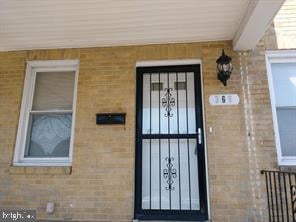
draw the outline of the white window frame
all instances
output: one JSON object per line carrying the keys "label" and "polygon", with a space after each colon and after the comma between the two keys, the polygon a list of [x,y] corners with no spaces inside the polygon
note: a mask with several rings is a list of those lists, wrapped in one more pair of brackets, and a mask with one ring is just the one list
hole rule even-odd
{"label": "white window frame", "polygon": [[274,63],[296,63],[296,50],[274,50],[270,51],[266,51],[265,55],[267,70],[268,82],[272,109],[273,123],[274,129],[275,139],[277,154],[278,164],[281,166],[295,166],[296,164],[296,156],[292,156],[286,157],[282,156],[282,153],[280,139],[278,124],[277,115],[276,110],[275,95],[273,84],[272,72],[271,65]]}
{"label": "white window frame", "polygon": [[[13,162],[13,166],[71,166],[72,164],[73,147],[74,135],[76,108],[77,90],[79,70],[79,60],[45,60],[43,61],[27,61],[26,72],[24,84],[21,108],[19,119],[18,129]],[[75,73],[74,92],[73,97],[72,116],[71,135],[69,151],[69,157],[38,158],[32,158],[24,157],[25,148],[28,126],[30,109],[32,106],[34,91],[35,87],[36,73],[39,72],[58,72],[61,71],[74,71]]]}

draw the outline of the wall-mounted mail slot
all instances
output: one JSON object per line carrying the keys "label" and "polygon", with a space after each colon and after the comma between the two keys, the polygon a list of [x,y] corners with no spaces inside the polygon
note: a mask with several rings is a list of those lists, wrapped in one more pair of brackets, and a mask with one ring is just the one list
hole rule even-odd
{"label": "wall-mounted mail slot", "polygon": [[96,114],[96,124],[125,124],[125,121],[126,113],[100,113]]}

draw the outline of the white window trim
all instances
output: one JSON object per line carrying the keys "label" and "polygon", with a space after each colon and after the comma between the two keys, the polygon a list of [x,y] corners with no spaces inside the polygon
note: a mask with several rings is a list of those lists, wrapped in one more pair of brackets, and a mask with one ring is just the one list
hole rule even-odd
{"label": "white window trim", "polygon": [[199,64],[201,65],[202,63],[200,59],[174,59],[172,60],[155,60],[141,61],[137,61],[136,63],[136,67],[144,67],[161,66],[167,66],[174,65],[172,66],[181,65],[190,65]]}
{"label": "white window trim", "polygon": [[[71,166],[72,164],[74,134],[75,123],[77,91],[79,71],[79,60],[46,60],[42,61],[27,61],[26,73],[25,77],[22,100],[16,142],[13,163],[14,166]],[[64,157],[60,158],[57,157],[53,158],[24,158],[25,143],[28,127],[29,114],[28,110],[32,103],[34,91],[36,73],[41,71],[45,72],[54,71],[74,71],[75,73],[74,93],[73,97],[72,118],[71,135],[69,153],[69,157],[65,158]]]}
{"label": "white window trim", "polygon": [[275,50],[271,51],[266,51],[265,55],[267,70],[268,82],[272,109],[273,123],[274,129],[275,139],[277,154],[278,164],[281,166],[295,166],[296,164],[296,156],[285,157],[283,156],[282,155],[280,139],[278,124],[278,122],[276,112],[275,94],[273,84],[271,65],[271,64],[276,63],[296,63],[296,50],[279,50],[273,51]]}

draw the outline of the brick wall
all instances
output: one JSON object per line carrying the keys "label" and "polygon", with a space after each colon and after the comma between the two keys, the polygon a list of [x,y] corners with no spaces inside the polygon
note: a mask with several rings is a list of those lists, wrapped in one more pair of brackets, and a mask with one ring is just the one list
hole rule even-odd
{"label": "brick wall", "polygon": [[[63,219],[105,221],[129,221],[133,220],[135,135],[135,88],[136,84],[135,63],[141,60],[177,59],[200,58],[203,63],[204,105],[205,103],[206,128],[213,127],[213,133],[207,133],[207,142],[209,177],[211,213],[213,221],[263,221],[265,202],[260,183],[262,179],[258,173],[260,169],[274,166],[276,162],[272,127],[271,114],[264,59],[265,41],[273,43],[273,31],[259,44],[256,50],[250,53],[233,52],[231,41],[181,44],[172,44],[120,47],[42,50],[9,52],[0,52],[0,207],[12,208],[12,207],[37,209],[37,216],[42,219]],[[50,60],[52,59],[80,59],[80,64],[73,160],[73,169],[60,167],[11,167],[15,143],[24,77],[26,60]],[[220,56],[222,47],[233,58],[234,70],[226,88],[216,78],[216,59]],[[99,126],[95,124],[95,115],[99,112],[127,112],[126,126]],[[237,106],[210,106],[208,100],[210,94],[233,93],[240,95],[241,103]],[[45,206],[48,201],[56,202],[56,212],[50,216],[45,213]]]}
{"label": "brick wall", "polygon": [[296,1],[294,0],[286,0],[285,2],[279,11],[274,20],[276,34],[278,47],[280,49],[289,49],[296,48]]}
{"label": "brick wall", "polygon": [[252,202],[253,204],[252,213],[254,217],[251,221],[267,221],[267,201],[264,177],[260,174],[260,170],[265,169],[278,169],[275,143],[271,108],[265,59],[265,50],[277,50],[277,44],[274,26],[273,23],[258,44],[255,50],[247,52],[243,52],[239,53],[240,64],[242,80],[242,92],[244,100],[244,108],[246,148],[248,150],[249,168],[249,177],[250,181]]}

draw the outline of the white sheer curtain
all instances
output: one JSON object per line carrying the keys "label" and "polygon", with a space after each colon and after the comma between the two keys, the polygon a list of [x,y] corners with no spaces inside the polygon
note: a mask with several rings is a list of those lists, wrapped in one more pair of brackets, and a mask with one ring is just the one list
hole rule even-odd
{"label": "white sheer curtain", "polygon": [[27,156],[34,157],[67,157],[69,154],[69,148],[70,142],[71,130],[72,114],[61,115],[63,114],[56,115],[48,114],[43,115],[35,114],[32,116],[31,125],[32,123],[31,131],[29,137],[30,137],[28,149]]}

